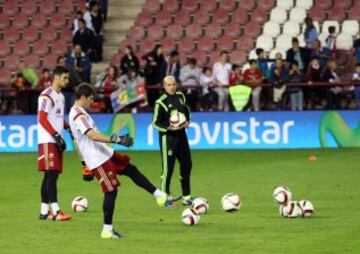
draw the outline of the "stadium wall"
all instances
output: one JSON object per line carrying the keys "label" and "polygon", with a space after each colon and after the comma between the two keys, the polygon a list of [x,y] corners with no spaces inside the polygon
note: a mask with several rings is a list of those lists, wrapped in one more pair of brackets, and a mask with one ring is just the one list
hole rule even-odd
{"label": "stadium wall", "polygon": [[[257,112],[202,113],[193,113],[190,126],[187,132],[192,149],[204,150],[209,149],[272,149],[313,148],[360,147],[360,111],[322,111],[300,112]],[[135,139],[135,146],[130,150],[158,150],[158,132],[151,127],[152,114],[117,114],[115,115],[94,115],[94,119],[100,130],[108,134],[120,131],[120,133],[130,133]],[[31,152],[37,150],[37,137],[36,116],[0,116],[0,152]],[[68,151],[73,149],[73,145],[67,132],[65,138],[68,145]],[[124,148],[116,146],[115,150]]]}

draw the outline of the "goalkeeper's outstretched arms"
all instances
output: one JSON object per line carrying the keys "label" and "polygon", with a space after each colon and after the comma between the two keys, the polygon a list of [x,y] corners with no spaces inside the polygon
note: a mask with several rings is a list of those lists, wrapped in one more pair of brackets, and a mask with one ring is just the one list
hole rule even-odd
{"label": "goalkeeper's outstretched arms", "polygon": [[129,134],[118,136],[120,135],[114,134],[113,134],[110,136],[105,135],[93,129],[89,129],[86,133],[86,136],[94,141],[98,142],[107,143],[114,143],[122,145],[126,147],[129,147],[133,145],[133,141],[132,137],[129,136]]}

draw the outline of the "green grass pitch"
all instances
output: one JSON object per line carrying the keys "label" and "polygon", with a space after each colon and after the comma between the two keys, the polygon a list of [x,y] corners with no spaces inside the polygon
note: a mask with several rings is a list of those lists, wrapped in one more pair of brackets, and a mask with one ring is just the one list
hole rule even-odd
{"label": "green grass pitch", "polygon": [[[137,187],[125,177],[121,177],[122,185],[119,192],[113,225],[126,236],[119,240],[100,240],[100,234],[102,227],[102,194],[97,180],[90,183],[82,181],[80,165],[75,153],[65,153],[65,172],[60,178],[58,188],[59,203],[63,210],[73,215],[73,221],[65,222],[39,221],[39,188],[42,175],[36,171],[36,161],[37,157],[36,153],[13,154],[0,154],[0,253],[134,253],[310,253],[360,253],[359,237],[360,233],[360,190],[359,186],[360,174],[360,149],[333,149],[329,150],[232,151],[193,151],[193,166],[192,181],[193,195],[207,197],[210,205],[209,213],[202,216],[198,225],[191,227],[185,227],[179,218],[184,207],[179,205],[175,208],[159,208],[152,197]],[[306,219],[285,219],[280,217],[277,206],[272,199],[272,193],[276,185],[289,185],[293,195],[293,200],[308,199],[312,201],[316,210],[314,217]],[[132,160],[152,182],[158,184],[160,171],[160,152],[131,152]],[[237,213],[229,214],[222,211],[219,202],[224,193],[237,192],[243,199],[242,207]],[[70,209],[71,200],[78,195],[83,195],[88,198],[90,206],[87,212],[77,214]],[[177,194],[180,190],[177,172],[173,178],[173,191]],[[311,161],[307,159],[309,155],[317,155],[318,161]]]}

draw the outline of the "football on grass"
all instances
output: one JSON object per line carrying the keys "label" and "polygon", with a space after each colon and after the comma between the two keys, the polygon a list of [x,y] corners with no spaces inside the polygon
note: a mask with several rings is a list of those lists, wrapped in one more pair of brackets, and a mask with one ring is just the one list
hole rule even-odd
{"label": "football on grass", "polygon": [[196,225],[199,221],[200,219],[200,215],[197,215],[192,209],[188,208],[184,210],[182,214],[182,221],[185,225],[190,226]]}
{"label": "football on grass", "polygon": [[200,197],[195,199],[194,200],[192,204],[192,210],[198,215],[207,213],[208,209],[209,209],[209,205],[207,199],[203,198],[204,197]]}
{"label": "football on grass", "polygon": [[240,209],[242,202],[241,204],[241,200],[240,196],[234,193],[228,193],[223,196],[221,200],[221,204],[224,211],[229,212],[234,212]]}
{"label": "football on grass", "polygon": [[83,212],[87,210],[88,208],[88,200],[83,196],[78,196],[74,198],[71,205],[73,210],[76,212]]}
{"label": "football on grass", "polygon": [[285,204],[291,201],[292,195],[292,194],[287,186],[280,186],[276,188],[273,193],[273,198],[276,203],[281,204]]}

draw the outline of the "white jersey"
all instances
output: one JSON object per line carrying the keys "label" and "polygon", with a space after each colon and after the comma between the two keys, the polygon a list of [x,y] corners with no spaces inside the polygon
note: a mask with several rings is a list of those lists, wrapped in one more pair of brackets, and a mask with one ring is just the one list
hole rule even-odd
{"label": "white jersey", "polygon": [[224,85],[229,85],[229,78],[231,71],[231,64],[227,63],[223,64],[219,62],[216,62],[213,67],[213,73],[214,77]]}
{"label": "white jersey", "polygon": [[[49,122],[56,132],[62,135],[64,127],[64,114],[65,98],[61,92],[57,92],[50,87],[48,87],[42,92],[38,98],[38,112],[42,111],[47,113],[47,118]],[[40,123],[39,118],[39,114],[37,122],[38,130],[38,144],[51,143],[57,143],[53,137]]]}
{"label": "white jersey", "polygon": [[91,170],[95,169],[111,158],[114,152],[115,151],[104,143],[98,142],[92,140],[85,135],[91,129],[98,131],[94,122],[90,115],[82,108],[78,106],[74,105],[71,109],[69,115],[69,124],[79,150],[86,164]]}

